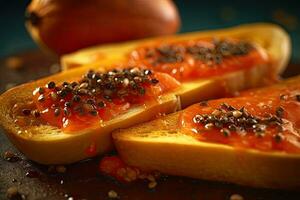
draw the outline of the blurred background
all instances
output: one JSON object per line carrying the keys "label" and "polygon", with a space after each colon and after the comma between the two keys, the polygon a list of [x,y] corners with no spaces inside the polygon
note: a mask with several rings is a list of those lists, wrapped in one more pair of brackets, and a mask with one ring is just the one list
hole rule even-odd
{"label": "blurred background", "polygon": [[[284,27],[291,34],[293,45],[293,52],[292,61],[297,63],[300,62],[300,2],[296,0],[278,0],[244,1],[222,0],[199,1],[195,0],[183,1],[185,0],[176,0],[174,1],[178,8],[182,22],[180,32],[184,32],[219,28],[231,26],[243,23],[256,22],[271,22],[276,23]],[[0,25],[1,29],[0,36],[0,58],[13,54],[32,49],[38,48],[26,30],[24,24],[24,14],[26,7],[30,1],[28,0],[1,0]]]}

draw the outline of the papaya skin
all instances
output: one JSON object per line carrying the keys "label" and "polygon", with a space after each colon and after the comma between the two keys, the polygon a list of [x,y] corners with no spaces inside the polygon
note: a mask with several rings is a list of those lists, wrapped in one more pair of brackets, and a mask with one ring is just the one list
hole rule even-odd
{"label": "papaya skin", "polygon": [[173,2],[169,0],[159,0],[154,2],[146,0],[128,0],[130,1],[116,0],[105,1],[99,0],[33,0],[26,9],[26,26],[33,39],[39,44],[57,54],[61,55],[72,52],[79,49],[93,45],[107,43],[117,42],[161,35],[166,35],[174,33],[179,29],[180,23],[179,15]]}

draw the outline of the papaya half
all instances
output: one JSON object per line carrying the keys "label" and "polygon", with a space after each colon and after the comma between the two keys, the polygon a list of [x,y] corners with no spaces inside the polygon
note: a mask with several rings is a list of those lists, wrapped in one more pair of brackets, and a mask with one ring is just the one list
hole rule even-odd
{"label": "papaya half", "polygon": [[171,34],[176,32],[180,25],[179,15],[173,2],[169,0],[159,0],[155,1],[139,0],[128,0],[130,1],[116,0],[105,1],[99,0],[87,0],[83,1],[79,0],[33,0],[29,5],[26,11],[26,26],[33,39],[39,44],[44,47],[59,55],[69,53],[79,49],[93,45],[107,43],[117,42],[147,37],[161,35]]}

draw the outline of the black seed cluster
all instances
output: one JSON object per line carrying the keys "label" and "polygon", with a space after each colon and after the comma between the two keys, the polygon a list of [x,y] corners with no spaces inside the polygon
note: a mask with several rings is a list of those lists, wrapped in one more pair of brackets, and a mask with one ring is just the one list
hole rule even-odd
{"label": "black seed cluster", "polygon": [[197,59],[199,59],[207,63],[211,62],[216,64],[220,64],[224,58],[225,58],[233,56],[239,56],[248,54],[254,47],[249,43],[242,41],[236,42],[236,43],[225,40],[213,40],[214,47],[212,48],[208,48],[197,45],[190,47],[187,49],[188,53],[192,55]]}
{"label": "black seed cluster", "polygon": [[200,44],[185,47],[181,45],[172,44],[170,45],[164,45],[154,49],[147,49],[146,58],[152,58],[156,56],[156,59],[153,64],[164,63],[168,63],[183,62],[184,60],[185,54],[191,55],[196,59],[200,60],[208,64],[220,64],[224,58],[235,56],[239,56],[248,54],[248,53],[255,48],[249,43],[242,41],[237,42],[233,42],[226,40],[222,40],[215,39],[212,41],[213,47],[211,48],[205,47]]}
{"label": "black seed cluster", "polygon": [[158,59],[157,57],[156,63],[169,63],[182,62],[184,59],[184,55],[185,49],[181,47],[173,45],[166,45],[164,46],[163,46],[156,48],[156,50],[159,54]]}
{"label": "black seed cluster", "polygon": [[[50,98],[54,102],[51,108],[54,112],[54,116],[58,116],[62,114],[68,117],[73,111],[81,115],[88,113],[94,116],[99,115],[97,110],[106,106],[106,102],[111,102],[114,98],[123,99],[127,97],[146,95],[146,86],[155,85],[160,81],[152,77],[152,71],[147,69],[129,68],[119,70],[112,70],[104,73],[91,70],[86,73],[78,82],[65,82],[59,85],[57,85],[52,81],[47,84],[45,88],[42,87],[37,90],[39,94],[38,101],[43,102],[46,98]],[[51,90],[49,95],[45,96],[45,90],[47,88]],[[28,113],[25,109],[24,115]]]}
{"label": "black seed cluster", "polygon": [[[247,112],[247,111],[243,106],[241,109],[237,109],[234,107],[223,102],[220,107],[216,109],[210,114],[198,114],[194,116],[193,121],[194,123],[203,125],[205,130],[210,130],[208,129],[216,128],[220,129],[220,133],[221,133],[225,136],[230,136],[231,132],[235,132],[242,135],[252,132],[259,137],[263,136],[265,132],[268,127],[277,127],[278,133],[282,132],[282,123],[283,125],[282,117],[284,113],[284,109],[281,107],[277,107],[275,115],[269,115],[262,118],[254,116]],[[275,138],[278,142],[280,134]],[[199,130],[200,132],[204,130]]]}

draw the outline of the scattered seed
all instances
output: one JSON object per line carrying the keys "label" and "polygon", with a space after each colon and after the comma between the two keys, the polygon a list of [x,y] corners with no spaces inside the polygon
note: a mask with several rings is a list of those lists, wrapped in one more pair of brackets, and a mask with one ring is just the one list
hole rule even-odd
{"label": "scattered seed", "polygon": [[118,193],[113,190],[110,190],[108,193],[108,197],[112,199],[114,199],[118,198]]}
{"label": "scattered seed", "polygon": [[196,123],[200,123],[203,119],[204,118],[200,115],[195,115],[193,119],[193,122]]}
{"label": "scattered seed", "polygon": [[237,127],[233,124],[232,124],[228,126],[229,130],[232,131],[236,131],[237,129]]}
{"label": "scattered seed", "polygon": [[219,131],[226,137],[230,136],[230,130],[226,128],[223,128]]}
{"label": "scattered seed", "polygon": [[64,113],[65,116],[69,116],[71,114],[67,107],[66,107],[63,109]]}
{"label": "scattered seed", "polygon": [[23,109],[22,111],[23,115],[28,116],[31,114],[31,110],[29,109]]}
{"label": "scattered seed", "polygon": [[47,86],[48,89],[52,89],[55,88],[56,85],[55,82],[52,81],[48,83]]}
{"label": "scattered seed", "polygon": [[22,200],[23,198],[21,194],[19,192],[17,187],[11,186],[13,187],[10,187],[7,189],[6,196],[8,199],[15,200]]}
{"label": "scattered seed", "polygon": [[107,100],[110,101],[112,101],[111,96],[107,95],[102,96]]}
{"label": "scattered seed", "polygon": [[233,111],[232,113],[235,118],[238,118],[242,116],[242,112],[241,112],[237,110]]}
{"label": "scattered seed", "polygon": [[72,88],[73,88],[79,84],[77,82],[73,82],[70,84]]}
{"label": "scattered seed", "polygon": [[148,187],[150,189],[152,189],[156,187],[157,186],[157,182],[153,181],[154,182],[149,182]]}
{"label": "scattered seed", "polygon": [[280,118],[283,117],[284,111],[285,110],[281,107],[278,107],[276,110],[276,116]]}
{"label": "scattered seed", "polygon": [[276,143],[280,143],[282,141],[283,137],[279,134],[275,134],[274,137],[274,139]]}
{"label": "scattered seed", "polygon": [[152,74],[151,70],[146,69],[144,72],[145,75],[151,75]]}
{"label": "scattered seed", "polygon": [[67,93],[68,94],[67,90],[63,89],[59,91],[58,90],[57,95],[59,95],[60,98],[62,98],[66,97]]}
{"label": "scattered seed", "polygon": [[95,110],[91,110],[89,113],[94,116],[97,116],[98,114],[99,113]]}
{"label": "scattered seed", "polygon": [[221,111],[216,109],[216,111],[215,109],[212,113],[212,115],[217,116],[219,116],[221,113]]}
{"label": "scattered seed", "polygon": [[204,128],[210,130],[208,129],[212,129],[214,126],[214,124],[212,123],[207,123],[209,124],[205,124]]}
{"label": "scattered seed", "polygon": [[137,83],[138,83],[142,82],[142,78],[137,76],[132,79]]}
{"label": "scattered seed", "polygon": [[129,85],[129,79],[128,78],[124,78],[123,82],[123,86],[126,87]]}
{"label": "scattered seed", "polygon": [[100,101],[97,103],[98,107],[102,108],[105,107],[105,103],[102,101]]}
{"label": "scattered seed", "polygon": [[39,87],[38,90],[39,94],[44,94],[45,90],[43,87]]}
{"label": "scattered seed", "polygon": [[238,194],[232,194],[229,199],[232,200],[244,200],[243,196],[242,196]]}
{"label": "scattered seed", "polygon": [[84,89],[88,87],[89,85],[89,84],[85,82],[81,84],[80,84],[79,88],[83,89],[82,88]]}
{"label": "scattered seed", "polygon": [[61,109],[57,108],[54,110],[54,114],[56,117],[60,115],[60,110]]}
{"label": "scattered seed", "polygon": [[40,112],[38,110],[34,110],[33,113],[34,117],[38,118],[39,116],[40,118]]}
{"label": "scattered seed", "polygon": [[20,160],[20,159],[17,155],[10,151],[5,151],[3,155],[3,157],[6,161],[11,162],[16,162]]}
{"label": "scattered seed", "polygon": [[95,105],[95,100],[92,99],[88,99],[86,102],[89,104],[93,105],[94,103]]}
{"label": "scattered seed", "polygon": [[25,175],[26,177],[31,178],[37,178],[41,175],[40,174],[38,171],[32,170],[30,170],[26,172]]}
{"label": "scattered seed", "polygon": [[296,97],[296,99],[299,103],[300,101],[300,94],[297,94]]}
{"label": "scattered seed", "polygon": [[151,79],[151,83],[154,84],[156,84],[160,81],[157,79]]}
{"label": "scattered seed", "polygon": [[71,106],[71,102],[67,101],[64,103],[64,105],[65,107],[70,108]]}
{"label": "scattered seed", "polygon": [[226,103],[222,103],[221,106],[222,109],[227,110],[228,110],[230,106]]}
{"label": "scattered seed", "polygon": [[43,94],[38,97],[38,101],[41,102],[45,101],[45,96]]}
{"label": "scattered seed", "polygon": [[80,96],[76,95],[73,96],[73,101],[76,102],[80,102],[81,99]]}

